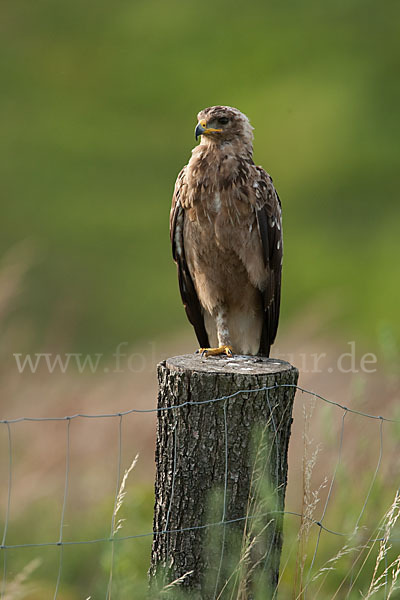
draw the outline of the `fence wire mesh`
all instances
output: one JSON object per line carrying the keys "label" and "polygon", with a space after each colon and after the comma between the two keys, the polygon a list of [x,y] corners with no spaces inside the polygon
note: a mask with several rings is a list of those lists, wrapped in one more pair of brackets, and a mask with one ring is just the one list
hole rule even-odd
{"label": "fence wire mesh", "polygon": [[[269,392],[277,387],[289,387],[318,401],[336,408],[342,412],[336,461],[332,474],[328,482],[328,488],[320,519],[310,518],[311,525],[316,527],[318,532],[310,566],[308,570],[308,582],[311,577],[321,543],[322,533],[345,538],[351,538],[359,527],[368,503],[382,463],[384,432],[385,423],[400,423],[400,420],[361,411],[324,397],[317,393],[293,384],[281,384],[272,386],[238,390],[232,394],[198,401],[187,401],[163,408],[131,409],[126,411],[97,414],[78,413],[60,417],[23,417],[0,420],[0,424],[4,428],[7,441],[7,476],[3,481],[3,489],[7,489],[6,495],[4,525],[0,548],[2,556],[2,582],[0,590],[0,599],[7,599],[7,556],[10,551],[37,548],[54,547],[59,552],[58,569],[55,575],[53,600],[59,597],[61,587],[64,562],[64,548],[69,547],[105,543],[109,543],[113,549],[114,544],[149,537],[216,527],[222,527],[237,522],[255,519],[265,515],[249,514],[233,519],[226,519],[227,475],[228,471],[227,418],[226,407],[230,400],[243,394],[248,395],[265,392],[265,399],[269,409],[276,436],[277,428],[269,401]],[[164,411],[178,411],[187,405],[209,405],[222,402],[225,427],[225,481],[223,493],[223,507],[221,519],[194,527],[175,529],[168,529],[168,515],[164,530],[126,535],[115,535],[116,523],[116,507],[118,503],[122,477],[122,462],[123,420],[130,414],[157,413]],[[8,536],[12,501],[13,473],[15,461],[13,442],[13,429],[23,422],[56,422],[65,423],[65,459],[64,488],[60,510],[59,533],[58,538],[35,543],[12,543]],[[110,532],[108,536],[91,539],[64,540],[65,515],[71,479],[70,467],[71,445],[71,423],[80,420],[104,420],[102,419],[116,420],[118,425],[117,448],[117,462],[115,478],[115,493],[112,513],[110,519]],[[360,418],[375,421],[377,425],[378,453],[377,459],[365,497],[352,530],[340,531],[327,527],[324,523],[343,455],[343,444],[346,419],[350,413]],[[275,513],[307,519],[306,515],[294,510],[268,511],[268,515]],[[105,593],[106,598],[111,598],[112,574],[115,554],[111,551],[109,584]],[[176,456],[177,448],[175,435],[171,498],[173,497],[176,466]],[[385,537],[371,534],[368,540],[369,544],[383,541]],[[391,536],[390,544],[400,544],[400,539]],[[383,597],[388,598],[387,573]],[[224,541],[222,543],[220,569],[223,559]],[[380,530],[378,522],[373,531]],[[215,588],[217,594],[218,577]],[[305,590],[302,597],[306,597]]]}

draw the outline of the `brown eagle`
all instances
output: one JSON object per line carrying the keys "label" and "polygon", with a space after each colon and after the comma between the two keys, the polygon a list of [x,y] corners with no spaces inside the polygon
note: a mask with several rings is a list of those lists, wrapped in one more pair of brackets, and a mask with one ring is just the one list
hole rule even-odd
{"label": "brown eagle", "polygon": [[201,135],[201,142],[194,148],[189,162],[178,175],[173,196],[170,221],[170,232],[174,259],[177,265],[180,291],[188,318],[195,330],[200,346],[199,352],[203,355],[233,354],[268,355],[275,338],[279,319],[282,252],[281,204],[271,178],[262,168],[253,163],[253,129],[247,117],[236,108],[225,106],[214,106],[200,111],[195,132],[196,141]]}

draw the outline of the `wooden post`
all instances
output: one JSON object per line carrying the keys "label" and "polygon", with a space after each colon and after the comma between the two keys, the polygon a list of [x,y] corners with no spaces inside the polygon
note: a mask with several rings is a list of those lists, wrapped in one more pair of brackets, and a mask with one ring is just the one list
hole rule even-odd
{"label": "wooden post", "polygon": [[154,523],[154,530],[150,574],[152,598],[158,597],[159,590],[164,588],[164,599],[168,591],[165,586],[180,579],[171,589],[171,598],[179,598],[185,590],[189,599],[230,598],[233,590],[242,594],[233,596],[249,599],[261,588],[266,599],[278,583],[284,503],[287,478],[287,454],[292,418],[292,409],[298,375],[298,370],[285,361],[256,357],[201,357],[194,355],[172,357],[158,365],[159,384]]}

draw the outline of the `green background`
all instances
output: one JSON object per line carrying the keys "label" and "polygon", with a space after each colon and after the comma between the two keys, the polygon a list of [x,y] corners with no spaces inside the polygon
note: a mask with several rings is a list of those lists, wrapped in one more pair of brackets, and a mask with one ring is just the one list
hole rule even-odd
{"label": "green background", "polygon": [[236,2],[88,1],[21,0],[2,2],[0,26],[0,119],[1,253],[25,239],[34,262],[13,316],[30,323],[29,346],[37,350],[45,345],[45,334],[50,327],[61,348],[77,351],[109,352],[122,340],[132,343],[188,326],[181,306],[168,238],[168,214],[175,177],[190,155],[198,110],[217,103],[237,106],[248,115],[255,129],[255,160],[271,174],[283,202],[285,245],[282,327],[304,308],[323,299],[335,307],[330,329],[372,341],[383,322],[399,334],[398,304],[399,154],[399,32],[398,3],[388,0],[384,5],[366,0],[287,2]]}
{"label": "green background", "polygon": [[[0,350],[7,355],[2,375],[12,377],[5,414],[69,415],[69,397],[83,403],[87,394],[62,375],[55,379],[52,403],[42,404],[42,390],[50,381],[36,378],[33,386],[6,365],[13,352],[67,351],[111,354],[125,340],[130,346],[190,331],[180,300],[168,233],[169,208],[175,179],[193,147],[197,113],[206,106],[221,104],[234,105],[248,115],[255,129],[254,159],[272,175],[283,204],[285,246],[281,326],[298,350],[303,315],[313,313],[326,347],[338,340],[346,352],[348,340],[355,340],[369,352],[381,347],[399,370],[395,340],[399,335],[399,199],[400,13],[398,1],[346,0],[233,1],[89,0],[3,0],[0,9],[0,258],[1,291],[7,296],[7,277],[12,284],[22,263],[28,268],[19,293],[4,313],[0,294]],[[371,443],[370,433],[353,427],[347,435],[355,444],[346,452],[331,522],[347,531],[362,506],[379,451]],[[109,572],[110,544],[66,548],[60,599],[104,598]],[[114,598],[145,597],[150,537],[138,543],[117,543]],[[50,519],[59,520],[59,498],[46,498],[46,484],[38,505],[29,498],[22,515],[12,515],[8,543],[54,539]],[[69,539],[89,539],[107,535],[112,497],[104,483],[104,495],[92,500],[89,476],[82,502],[90,505],[90,516],[78,505],[71,508]],[[136,495],[128,495],[120,514],[127,519],[121,534],[150,532],[152,507],[151,464],[145,484],[132,484]],[[398,433],[384,434],[393,453],[390,465],[369,498],[374,524],[392,501],[392,489],[397,479]],[[41,587],[32,598],[53,597],[59,555],[52,547],[37,574]],[[396,408],[393,379],[370,390],[377,395],[371,413],[392,416]],[[16,576],[37,551],[8,551],[7,577]],[[63,474],[65,459],[61,438],[46,454],[60,454],[45,473],[44,484]],[[337,431],[332,417],[320,411],[320,431],[329,449],[336,453]],[[96,375],[93,386],[104,387],[112,410],[119,411],[126,398]],[[37,456],[24,437],[14,447],[15,467],[29,465],[25,455]],[[93,457],[89,475],[114,455],[106,437],[102,450]],[[343,541],[324,538],[319,553],[329,560]],[[286,548],[295,548],[299,523],[287,519]],[[370,563],[351,599],[368,588],[373,568]],[[297,567],[291,562],[284,575],[283,590],[291,590]],[[329,593],[334,594],[345,574],[339,568],[328,580]],[[134,405],[146,384],[134,381],[127,397]],[[41,485],[34,466],[27,478],[36,492]],[[3,431],[1,456],[7,457],[7,431]],[[2,481],[7,482],[9,464],[3,459]],[[146,468],[155,440],[149,434]],[[331,473],[330,464],[322,463],[321,474]],[[89,451],[97,434],[85,438]],[[323,394],[321,380],[315,379],[315,389]],[[348,457],[362,461],[348,468]],[[336,401],[344,401],[339,384]],[[66,381],[66,391],[56,387]]]}

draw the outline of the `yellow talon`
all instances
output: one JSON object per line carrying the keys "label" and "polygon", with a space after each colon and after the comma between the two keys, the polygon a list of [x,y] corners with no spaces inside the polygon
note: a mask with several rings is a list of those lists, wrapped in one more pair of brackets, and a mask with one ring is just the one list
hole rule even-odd
{"label": "yellow talon", "polygon": [[233,350],[232,346],[224,345],[217,348],[201,348],[195,352],[201,354],[202,357],[212,356],[223,355],[233,356]]}

